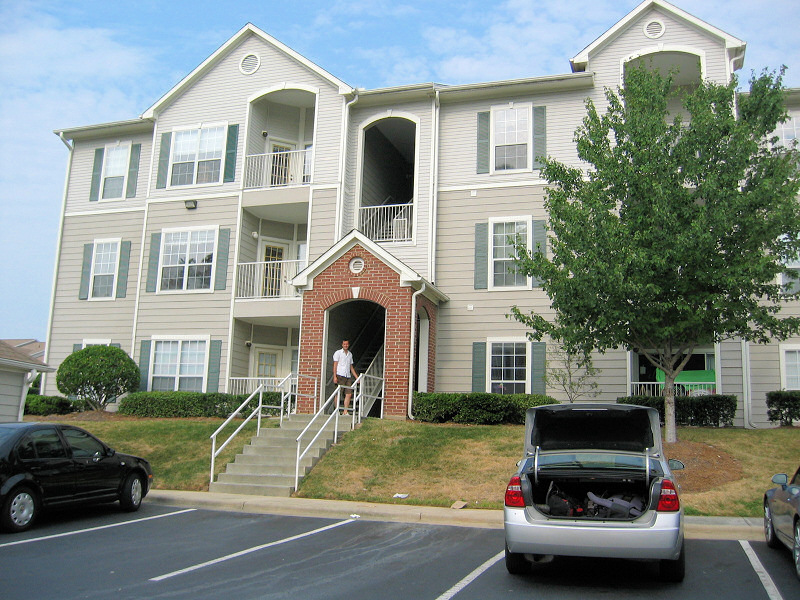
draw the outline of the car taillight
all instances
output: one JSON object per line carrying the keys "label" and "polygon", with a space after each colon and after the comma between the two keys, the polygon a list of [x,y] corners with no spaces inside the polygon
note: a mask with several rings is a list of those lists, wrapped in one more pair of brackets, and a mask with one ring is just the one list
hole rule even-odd
{"label": "car taillight", "polygon": [[671,480],[663,479],[661,486],[661,490],[658,504],[657,511],[668,512],[678,511],[680,508],[680,503],[677,490],[675,486]]}
{"label": "car taillight", "polygon": [[519,476],[513,476],[508,484],[505,495],[505,506],[512,507],[518,507],[525,508],[525,503],[521,489],[521,480]]}

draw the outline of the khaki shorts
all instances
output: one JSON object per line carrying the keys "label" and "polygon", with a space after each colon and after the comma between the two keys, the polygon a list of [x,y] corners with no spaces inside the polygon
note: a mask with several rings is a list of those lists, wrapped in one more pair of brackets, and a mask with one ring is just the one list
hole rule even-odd
{"label": "khaki shorts", "polygon": [[342,386],[345,392],[352,392],[352,385],[354,381],[354,377],[346,377],[337,375],[337,384]]}

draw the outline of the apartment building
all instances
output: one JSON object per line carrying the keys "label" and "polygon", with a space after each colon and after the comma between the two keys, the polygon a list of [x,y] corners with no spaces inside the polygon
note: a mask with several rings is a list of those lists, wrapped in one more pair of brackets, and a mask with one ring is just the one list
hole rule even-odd
{"label": "apartment building", "polygon": [[[680,67],[678,84],[689,85],[702,79],[727,82],[742,65],[746,43],[662,0],[645,1],[570,60],[571,71],[562,75],[452,86],[429,83],[371,90],[355,89],[250,23],[136,119],[56,131],[70,148],[45,362],[56,367],[68,354],[89,344],[118,344],[141,366],[143,390],[251,391],[261,380],[294,377],[304,397],[299,410],[308,412],[331,391],[332,354],[348,338],[359,370],[383,379],[384,390],[372,413],[399,419],[411,414],[412,391],[491,391],[559,394],[545,385],[548,343],[527,341],[524,327],[506,316],[511,306],[551,314],[548,298],[535,281],[509,272],[508,234],[522,234],[532,247],[547,237],[542,156],[579,166],[572,135],[585,113],[586,98],[604,107],[604,88],[619,86],[625,66],[646,60],[661,68]],[[685,390],[710,390],[738,396],[737,425],[766,426],[765,392],[800,386],[800,341],[761,346],[734,339],[699,349],[691,360]],[[658,373],[635,354],[622,349],[595,356],[602,399],[659,391]],[[781,134],[790,140],[798,134],[799,111]],[[44,393],[56,393],[53,376],[49,378]]]}

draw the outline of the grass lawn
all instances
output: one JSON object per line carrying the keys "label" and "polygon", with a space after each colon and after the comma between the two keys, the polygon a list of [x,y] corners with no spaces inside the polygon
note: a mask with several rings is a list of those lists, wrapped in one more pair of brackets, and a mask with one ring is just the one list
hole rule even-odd
{"label": "grass lawn", "polygon": [[[502,508],[503,493],[522,451],[523,426],[475,426],[369,419],[330,450],[301,484],[298,497],[441,506],[449,506],[460,499],[473,508]],[[794,473],[800,463],[800,429],[788,428],[761,430],[678,428],[679,443],[669,456],[682,459],[690,466],[678,477],[682,486],[681,497],[688,515],[761,516],[762,493],[772,486],[770,479],[776,472]],[[119,451],[143,456],[153,464],[156,489],[208,490],[211,443],[209,437],[221,423],[222,419],[141,419],[84,421],[76,414],[68,421],[93,433]],[[217,460],[216,472],[222,471],[256,430],[252,421]],[[695,454],[700,448],[703,460],[697,461],[683,454]],[[264,426],[277,426],[277,422],[269,419]],[[393,498],[394,494],[408,494],[406,499]],[[225,436],[239,425],[230,424]]]}

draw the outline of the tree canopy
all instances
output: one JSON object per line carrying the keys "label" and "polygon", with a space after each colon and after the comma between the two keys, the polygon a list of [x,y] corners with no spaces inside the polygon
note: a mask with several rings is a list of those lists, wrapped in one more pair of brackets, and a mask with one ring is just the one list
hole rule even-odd
{"label": "tree canopy", "polygon": [[140,376],[139,368],[126,352],[114,346],[89,346],[71,354],[61,363],[56,374],[56,385],[62,393],[73,396],[85,402],[94,410],[102,410],[109,401],[125,393],[137,390],[139,386]]}
{"label": "tree canopy", "polygon": [[542,174],[548,182],[546,205],[549,215],[550,253],[530,251],[518,243],[516,265],[521,272],[540,279],[556,314],[552,320],[513,308],[514,317],[529,327],[535,340],[547,335],[571,350],[585,352],[623,347],[640,353],[665,373],[667,441],[676,441],[673,383],[696,347],[734,337],[761,343],[787,337],[800,331],[800,318],[781,314],[781,306],[789,299],[780,276],[800,252],[800,206],[798,202],[798,150],[781,146],[770,135],[786,117],[780,73],[763,72],[751,79],[749,93],[736,95],[736,79],[726,86],[705,81],[688,90],[673,85],[672,77],[642,66],[626,70],[623,88],[606,91],[608,106],[602,114],[590,99],[586,104],[587,114],[575,134],[578,156],[589,168],[572,167],[548,158]]}

